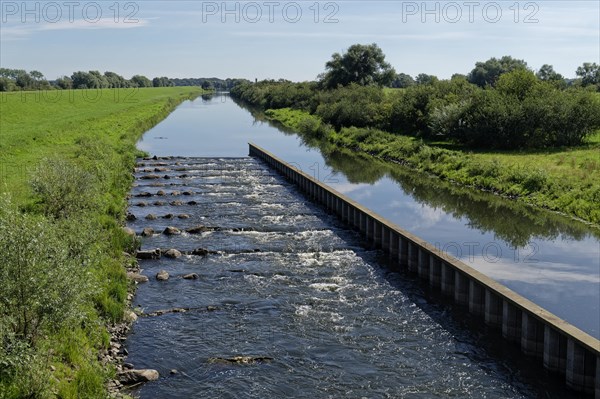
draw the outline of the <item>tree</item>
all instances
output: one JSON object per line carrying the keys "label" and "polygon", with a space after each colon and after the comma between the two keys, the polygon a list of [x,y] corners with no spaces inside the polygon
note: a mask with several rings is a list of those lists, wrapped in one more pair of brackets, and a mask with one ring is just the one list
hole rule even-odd
{"label": "tree", "polygon": [[0,77],[0,92],[12,91],[16,89],[16,85],[15,85],[14,81],[6,77]]}
{"label": "tree", "polygon": [[55,81],[55,85],[58,87],[62,89],[72,89],[73,87],[73,82],[70,77],[64,76],[59,78]]}
{"label": "tree", "polygon": [[142,75],[134,75],[131,79],[130,81],[134,84],[134,86],[143,88],[144,87],[151,87],[153,86],[152,81],[151,81],[146,77]]}
{"label": "tree", "polygon": [[419,74],[415,79],[416,84],[431,84],[436,82],[439,80],[436,76],[423,73]]}
{"label": "tree", "polygon": [[554,71],[553,66],[548,64],[544,64],[539,70],[536,74],[537,78],[543,81],[553,81],[564,80],[564,77],[560,74]]}
{"label": "tree", "polygon": [[153,88],[154,87],[171,87],[174,85],[172,80],[167,77],[155,77],[152,81]]}
{"label": "tree", "polygon": [[581,66],[577,68],[576,75],[581,78],[581,82],[583,86],[594,85],[600,84],[600,65],[593,63],[586,62]]}
{"label": "tree", "polygon": [[210,81],[206,80],[201,84],[201,88],[205,90],[209,90],[213,89],[213,87]]}
{"label": "tree", "polygon": [[30,74],[26,73],[28,72],[23,71],[23,72],[19,74],[16,78],[16,85],[20,87],[22,89],[29,89],[33,87],[34,81]]}
{"label": "tree", "polygon": [[398,73],[392,83],[391,82],[391,87],[396,88],[406,88],[411,86],[415,84],[415,81],[410,75],[402,73]]}
{"label": "tree", "polygon": [[98,78],[100,74],[96,70],[96,73],[79,71],[73,73],[71,77],[72,83],[73,88],[78,89],[85,89],[102,88],[102,82]]}
{"label": "tree", "polygon": [[106,79],[109,88],[124,88],[129,86],[129,85],[126,79],[122,76],[110,71],[105,71],[104,74],[104,78]]}
{"label": "tree", "polygon": [[387,86],[392,82],[396,74],[390,64],[385,61],[385,56],[376,43],[368,45],[354,44],[344,54],[334,53],[331,60],[326,63],[326,72],[320,76],[321,85],[329,90],[341,86],[346,86],[352,83],[356,83],[363,86],[370,85],[380,85]]}
{"label": "tree", "polygon": [[503,75],[499,78],[496,87],[498,92],[515,97],[520,101],[523,101],[534,89],[540,83],[534,74],[528,70],[518,69]]}
{"label": "tree", "polygon": [[451,76],[451,80],[453,80],[458,81],[458,80],[462,81],[466,81],[468,80],[466,75],[461,74],[457,73],[455,73]]}
{"label": "tree", "polygon": [[484,87],[488,85],[495,86],[498,79],[502,74],[518,69],[527,69],[527,63],[523,60],[515,59],[510,56],[504,56],[500,59],[492,58],[484,62],[477,62],[475,68],[469,73],[468,78],[469,82],[476,84],[482,87]]}

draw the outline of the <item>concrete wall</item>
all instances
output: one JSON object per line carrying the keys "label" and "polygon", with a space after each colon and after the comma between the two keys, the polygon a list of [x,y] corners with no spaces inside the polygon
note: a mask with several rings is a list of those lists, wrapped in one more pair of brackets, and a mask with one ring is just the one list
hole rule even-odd
{"label": "concrete wall", "polygon": [[460,261],[444,253],[428,243],[390,222],[298,169],[290,165],[257,146],[250,144],[250,155],[261,159],[268,165],[293,183],[311,199],[324,206],[346,223],[360,232],[377,247],[388,253],[401,265],[425,280],[434,288],[438,289],[452,301],[480,317],[483,322],[502,331],[504,338],[520,346],[525,355],[538,358],[545,368],[562,376],[566,385],[576,391],[592,395],[600,399],[600,341],[582,331]]}

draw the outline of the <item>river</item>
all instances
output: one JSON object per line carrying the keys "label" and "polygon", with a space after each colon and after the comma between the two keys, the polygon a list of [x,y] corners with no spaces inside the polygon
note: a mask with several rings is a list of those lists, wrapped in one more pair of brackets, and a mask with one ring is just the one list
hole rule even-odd
{"label": "river", "polygon": [[595,337],[600,339],[600,231],[551,212],[537,210],[492,195],[459,188],[399,166],[394,166],[352,154],[324,150],[308,144],[299,136],[267,121],[259,115],[239,106],[226,93],[186,102],[177,108],[169,117],[145,134],[137,147],[155,155],[204,156],[243,156],[248,154],[247,142],[253,142],[314,176],[348,196],[414,234],[430,242]]}
{"label": "river", "polygon": [[[451,186],[400,167],[305,142],[300,136],[265,121],[262,116],[237,105],[226,94],[184,102],[167,119],[145,134],[138,147],[158,156],[211,157],[147,162],[135,174],[140,179],[153,162],[165,163],[169,179],[136,182],[129,205],[138,218],[129,225],[138,231],[149,225],[159,232],[170,224],[187,228],[199,223],[220,228],[195,235],[166,236],[162,233],[144,239],[143,248],[176,248],[187,252],[200,246],[214,254],[141,262],[151,282],[140,285],[133,304],[147,314],[169,308],[186,308],[187,312],[140,318],[127,342],[128,360],[137,368],[157,368],[162,377],[133,391],[142,398],[283,398],[387,398],[410,397],[577,398],[535,361],[521,357],[518,347],[505,343],[497,332],[486,330],[461,310],[430,299],[429,290],[408,274],[389,272],[379,251],[367,250],[359,236],[301,196],[294,187],[256,161],[245,157],[249,140],[296,165],[397,224],[439,246],[587,332],[598,337],[600,282],[598,232],[556,214],[538,211],[496,197]],[[181,202],[155,201],[144,197],[162,188],[170,196],[175,189]],[[237,356],[258,356],[256,364],[232,364],[221,360]],[[167,283],[154,280],[153,276],[163,268],[173,275]],[[188,281],[179,277],[195,271],[200,278]],[[150,221],[144,217],[151,213],[159,217]],[[190,219],[177,219],[184,212]]]}

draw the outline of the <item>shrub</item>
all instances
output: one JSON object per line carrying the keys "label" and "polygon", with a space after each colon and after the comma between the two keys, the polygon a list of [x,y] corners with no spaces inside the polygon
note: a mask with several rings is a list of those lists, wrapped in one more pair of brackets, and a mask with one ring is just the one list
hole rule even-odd
{"label": "shrub", "polygon": [[83,257],[71,257],[71,249],[56,225],[43,217],[21,213],[4,197],[0,211],[0,251],[3,255],[3,266],[0,270],[0,313],[7,323],[6,330],[19,339],[30,344],[35,344],[42,329],[57,330],[67,323],[82,316],[78,313],[86,288],[85,279],[87,272],[81,261]]}
{"label": "shrub", "polygon": [[43,159],[34,170],[30,182],[32,188],[45,215],[58,219],[66,218],[86,210],[94,209],[97,203],[98,194],[95,189],[97,187],[95,175],[84,170],[73,162],[61,159]]}

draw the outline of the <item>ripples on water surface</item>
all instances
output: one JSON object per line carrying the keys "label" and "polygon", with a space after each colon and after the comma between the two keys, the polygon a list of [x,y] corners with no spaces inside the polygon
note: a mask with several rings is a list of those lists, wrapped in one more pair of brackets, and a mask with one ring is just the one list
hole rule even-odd
{"label": "ripples on water surface", "polygon": [[[164,121],[146,133],[139,147],[156,155],[206,156],[238,156],[247,154],[249,140],[298,167],[396,224],[445,251],[595,337],[600,339],[600,231],[556,214],[539,210],[489,194],[458,187],[400,166],[382,162],[368,156],[334,148],[324,143],[302,137],[280,126],[268,123],[260,112],[245,109],[224,94],[183,103]],[[259,195],[268,195],[270,189],[266,185]]]}
{"label": "ripples on water surface", "polygon": [[[130,202],[130,211],[138,217],[129,225],[139,232],[145,226],[160,231],[170,224],[185,229],[200,224],[220,229],[199,234],[161,235],[144,238],[143,248],[175,248],[188,251],[200,247],[217,252],[206,257],[194,256],[140,262],[150,282],[139,286],[134,304],[146,312],[179,307],[192,311],[139,318],[127,343],[130,361],[137,368],[156,368],[161,374],[160,380],[140,387],[135,393],[143,398],[358,398],[438,397],[503,398],[537,397],[549,389],[557,398],[569,395],[538,371],[531,371],[528,378],[522,377],[510,360],[500,360],[482,348],[480,335],[468,332],[446,307],[428,303],[415,282],[380,266],[380,252],[366,249],[359,236],[305,200],[296,190],[253,159],[186,159],[166,166],[169,179],[137,180]],[[250,365],[229,365],[210,363],[210,357],[265,356],[274,360]],[[147,161],[135,174],[139,178],[150,173],[157,161]],[[167,282],[156,281],[153,277],[162,268],[172,276]],[[199,280],[182,280],[186,273],[198,273]],[[157,215],[157,220],[145,220],[147,214]],[[177,369],[179,374],[169,375],[171,369]],[[190,219],[176,218],[185,213]]]}

